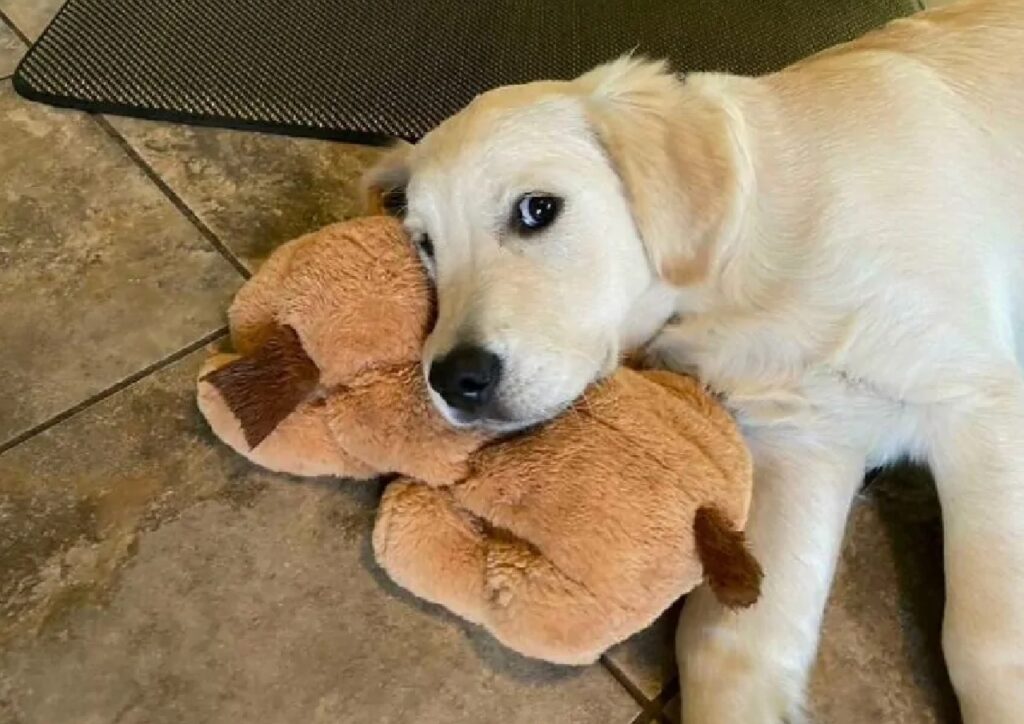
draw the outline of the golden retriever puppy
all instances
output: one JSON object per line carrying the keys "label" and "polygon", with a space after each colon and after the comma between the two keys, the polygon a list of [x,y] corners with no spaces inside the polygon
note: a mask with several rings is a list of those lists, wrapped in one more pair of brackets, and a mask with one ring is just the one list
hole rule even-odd
{"label": "golden retriever puppy", "polygon": [[741,614],[723,610],[705,591],[692,594],[677,635],[684,724],[771,724],[798,721],[845,520],[866,468],[909,456],[931,464],[943,507],[948,592],[943,641],[947,661],[967,724],[1010,724],[1024,721],[1024,201],[1024,0],[974,0],[916,16],[762,78],[670,73],[663,64],[623,58],[568,82],[543,82],[487,92],[414,146],[398,148],[368,179],[406,224],[436,282],[439,318],[424,351],[424,366],[437,407],[455,424],[513,430],[553,416],[636,346],[669,368],[694,372],[722,395],[742,422],[757,463],[749,536],[767,573],[763,599]]}

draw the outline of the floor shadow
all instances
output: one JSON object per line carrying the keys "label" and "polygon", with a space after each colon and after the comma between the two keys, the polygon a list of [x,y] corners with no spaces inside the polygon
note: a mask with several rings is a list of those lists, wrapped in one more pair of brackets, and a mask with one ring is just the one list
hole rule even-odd
{"label": "floor shadow", "polygon": [[962,722],[958,705],[943,659],[941,641],[942,620],[945,601],[941,510],[933,479],[927,469],[906,464],[878,472],[869,479],[865,493],[875,504],[896,565],[902,605],[901,620],[907,639],[905,651],[916,682],[929,698],[941,721],[950,724]]}

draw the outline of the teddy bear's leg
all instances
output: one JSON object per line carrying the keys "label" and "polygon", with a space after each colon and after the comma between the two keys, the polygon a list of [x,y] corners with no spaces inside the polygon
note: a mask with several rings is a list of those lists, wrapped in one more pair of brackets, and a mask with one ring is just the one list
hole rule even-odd
{"label": "teddy bear's leg", "polygon": [[[615,602],[595,594],[584,583],[572,579],[528,543],[497,533],[490,536],[484,573],[487,617],[484,623],[500,641],[520,653],[554,663],[570,665],[586,665],[595,662],[604,651],[637,630],[637,614],[621,608]],[[652,622],[643,621],[640,628]]]}
{"label": "teddy bear's leg", "polygon": [[486,558],[485,541],[479,521],[455,505],[449,492],[401,477],[388,485],[381,501],[373,534],[373,547],[377,561],[388,573],[394,581],[417,596],[441,605],[473,623],[483,623],[484,582],[482,574]]}
{"label": "teddy bear's leg", "polygon": [[589,664],[597,659],[603,651],[635,630],[635,616],[617,610],[614,605],[593,595],[584,585],[569,578],[529,544],[493,527],[459,507],[448,490],[402,479],[389,486],[382,500],[373,539],[376,558],[394,580],[417,596],[442,605],[470,621],[481,624],[506,646],[528,656],[563,664]]}
{"label": "teddy bear's leg", "polygon": [[250,446],[239,418],[207,375],[239,359],[240,355],[222,354],[208,359],[200,372],[197,394],[198,406],[215,434],[237,452],[257,464],[273,471],[302,476],[334,475],[364,479],[375,477],[376,471],[339,448],[326,423],[325,408],[314,402],[302,402],[254,447]]}

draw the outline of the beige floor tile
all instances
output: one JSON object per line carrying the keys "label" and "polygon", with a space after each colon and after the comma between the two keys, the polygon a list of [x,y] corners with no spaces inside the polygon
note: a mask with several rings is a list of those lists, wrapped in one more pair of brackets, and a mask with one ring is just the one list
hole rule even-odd
{"label": "beige floor tile", "polygon": [[204,223],[249,267],[255,266],[283,241],[328,224],[361,213],[358,187],[363,171],[381,154],[379,149],[322,141],[110,117],[110,121]]}
{"label": "beige floor tile", "polygon": [[[332,222],[359,214],[358,183],[366,167],[379,157],[380,150],[369,147],[230,130],[159,123],[112,116],[109,121],[185,203],[250,269],[256,267],[279,243]],[[54,0],[0,0],[0,7],[27,34],[34,38],[62,3]]]}
{"label": "beige floor tile", "polygon": [[37,39],[66,0],[0,0],[0,12],[4,13],[18,29],[33,41]]}
{"label": "beige floor tile", "polygon": [[640,709],[603,668],[561,669],[531,662],[505,651],[482,631],[411,598],[386,580],[372,564],[368,543],[376,499],[375,485],[296,481],[256,470],[210,437],[193,403],[193,378],[202,353],[197,353],[0,455],[0,720],[29,723],[102,722],[160,724],[164,722],[341,723],[502,724],[630,722]]}
{"label": "beige floor tile", "polygon": [[0,85],[0,340],[0,444],[210,333],[223,324],[224,311],[241,277],[126,155],[125,151],[89,117],[23,101],[6,81]]}
{"label": "beige floor tile", "polygon": [[17,35],[0,19],[0,78],[5,78],[13,73],[26,49],[25,45]]}

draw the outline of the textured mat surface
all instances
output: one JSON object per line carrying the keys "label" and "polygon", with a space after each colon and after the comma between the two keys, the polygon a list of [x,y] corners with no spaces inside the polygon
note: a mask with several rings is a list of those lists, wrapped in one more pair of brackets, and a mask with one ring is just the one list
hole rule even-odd
{"label": "textured mat surface", "polygon": [[16,90],[33,100],[98,111],[350,140],[415,139],[481,91],[499,85],[543,78],[567,78],[630,49],[672,60],[678,70],[726,70],[751,74],[769,71],[918,9],[914,0],[510,0],[70,0],[23,61],[15,77]]}

